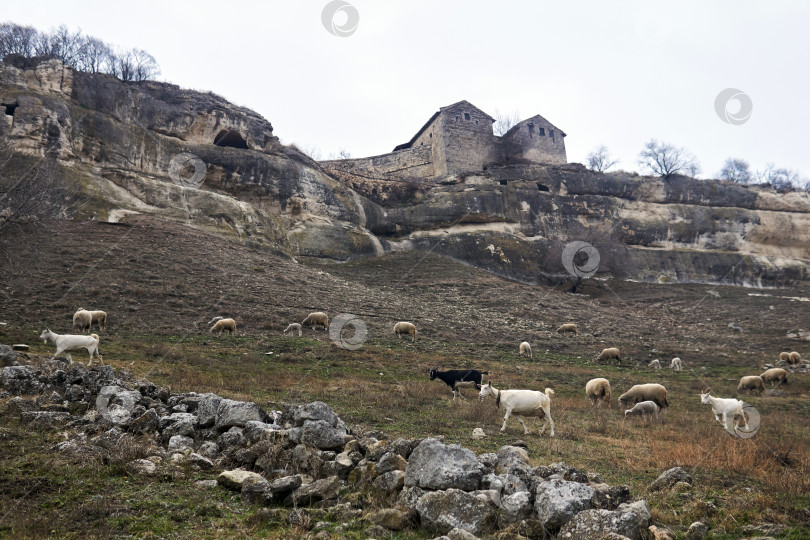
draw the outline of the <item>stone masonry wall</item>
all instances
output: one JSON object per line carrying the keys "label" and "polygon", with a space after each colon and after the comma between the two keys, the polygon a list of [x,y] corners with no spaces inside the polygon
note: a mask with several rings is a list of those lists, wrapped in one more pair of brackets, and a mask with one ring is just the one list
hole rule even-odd
{"label": "stone masonry wall", "polygon": [[[483,113],[475,108],[462,103],[442,110],[440,117],[442,121],[441,129],[442,137],[440,143],[444,148],[445,160],[436,162],[437,174],[453,174],[463,172],[483,170],[484,166],[497,160],[495,152],[496,145],[492,129],[492,120]],[[440,163],[446,163],[446,171],[439,171]]]}
{"label": "stone masonry wall", "polygon": [[560,164],[567,164],[567,159],[564,140],[562,132],[540,116],[536,115],[519,123],[503,136],[503,144],[513,149],[514,157],[539,163]]}

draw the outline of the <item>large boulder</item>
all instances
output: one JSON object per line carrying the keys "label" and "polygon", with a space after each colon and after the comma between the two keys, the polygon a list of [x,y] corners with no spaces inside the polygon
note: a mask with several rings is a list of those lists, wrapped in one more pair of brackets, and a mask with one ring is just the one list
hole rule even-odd
{"label": "large boulder", "polygon": [[423,526],[440,534],[444,534],[457,527],[477,535],[487,534],[494,530],[495,524],[496,506],[489,500],[461,490],[453,488],[441,491],[428,492],[417,500],[416,509],[419,515]]}
{"label": "large boulder", "polygon": [[553,532],[557,530],[575,516],[578,512],[590,508],[590,502],[595,492],[593,488],[585,484],[557,479],[554,479],[537,484],[535,496],[535,516],[548,529]]}
{"label": "large boulder", "polygon": [[197,409],[198,422],[199,426],[204,428],[213,426],[216,422],[217,410],[219,405],[223,398],[212,393],[199,395],[200,399],[198,402]]}
{"label": "large boulder", "polygon": [[481,466],[475,454],[470,450],[456,444],[446,445],[435,439],[430,438],[424,440],[411,453],[405,475],[405,485],[435,490],[441,490],[453,488],[469,491],[479,489],[483,475]]}
{"label": "large boulder", "polygon": [[260,474],[253,472],[240,469],[235,470],[223,471],[217,478],[217,482],[224,487],[238,491],[241,491],[242,487],[246,481],[259,481],[264,479]]}
{"label": "large boulder", "polygon": [[682,467],[674,467],[662,473],[650,486],[650,490],[654,491],[673,487],[677,482],[685,482],[692,485],[692,478]]}
{"label": "large boulder", "polygon": [[11,395],[32,395],[41,393],[44,385],[36,378],[36,370],[30,366],[9,366],[0,370],[0,383]]}
{"label": "large boulder", "polygon": [[315,481],[309,484],[302,485],[290,495],[291,502],[295,505],[302,505],[307,506],[322,500],[329,500],[336,499],[342,484],[337,476],[332,476],[327,478]]}
{"label": "large boulder", "polygon": [[333,427],[337,427],[340,420],[339,418],[326,403],[319,401],[315,401],[299,407],[293,411],[293,424],[298,427],[303,426],[306,421],[323,421]]}
{"label": "large boulder", "polygon": [[153,433],[158,429],[159,421],[158,415],[154,409],[149,409],[130,423],[129,428],[132,431],[136,433]]}
{"label": "large boulder", "polygon": [[331,425],[326,421],[322,420],[306,420],[301,427],[296,427],[289,430],[289,439],[294,442],[301,443],[323,450],[342,449],[349,437],[344,429],[336,428]]}
{"label": "large boulder", "polygon": [[0,344],[0,367],[8,366],[12,365],[15,360],[16,355],[13,350],[10,346],[4,344]]}
{"label": "large boulder", "polygon": [[577,514],[561,528],[557,537],[561,539],[586,540],[601,540],[610,534],[623,536],[631,540],[638,540],[642,538],[639,529],[636,516],[630,513],[619,511],[613,511],[601,509],[588,509]]}
{"label": "large boulder", "polygon": [[[254,421],[267,422],[271,420],[268,414],[255,403],[238,401],[226,399],[222,399],[218,404],[216,412],[215,429],[222,431],[234,426],[243,427],[250,421]],[[200,407],[205,400],[201,400]]]}
{"label": "large boulder", "polygon": [[96,399],[96,408],[103,418],[115,425],[125,425],[129,423],[131,419],[131,415],[137,404],[142,398],[140,392],[127,389],[117,385],[105,385],[99,392]]}

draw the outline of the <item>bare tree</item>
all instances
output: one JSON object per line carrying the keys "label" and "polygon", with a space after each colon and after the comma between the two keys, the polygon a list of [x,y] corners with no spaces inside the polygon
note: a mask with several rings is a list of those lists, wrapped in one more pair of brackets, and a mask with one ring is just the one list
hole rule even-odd
{"label": "bare tree", "polygon": [[657,175],[667,177],[677,173],[684,173],[693,175],[699,173],[700,168],[699,164],[694,156],[686,150],[668,143],[660,142],[654,138],[649,140],[639,155],[638,163],[644,168]]}
{"label": "bare tree", "polygon": [[17,54],[26,57],[31,57],[35,55],[35,50],[40,38],[40,34],[35,28],[28,26],[23,26],[8,22],[0,24],[0,58],[10,54]]}
{"label": "bare tree", "polygon": [[493,131],[495,135],[501,137],[506,134],[509,130],[520,122],[520,117],[519,113],[516,109],[510,113],[502,113],[496,110],[495,121],[493,125]]}
{"label": "bare tree", "polygon": [[64,64],[76,69],[81,63],[84,52],[86,41],[80,29],[75,32],[71,32],[64,24],[57,28],[53,29],[48,33],[41,34],[35,49],[35,53],[40,56],[47,56],[60,59]]}
{"label": "bare tree", "polygon": [[110,47],[100,39],[92,37],[86,37],[84,48],[84,53],[81,58],[77,69],[91,73],[108,72],[107,68],[109,60],[112,55],[112,51]]}
{"label": "bare tree", "polygon": [[790,191],[808,181],[801,178],[798,172],[791,169],[783,168],[778,168],[772,163],[768,163],[764,169],[755,173],[755,177],[758,182],[771,184],[774,189],[781,192]]}
{"label": "bare tree", "polygon": [[728,158],[724,163],[723,167],[720,173],[720,179],[742,184],[750,182],[752,178],[748,163],[742,159]]}
{"label": "bare tree", "polygon": [[133,80],[138,81],[142,81],[154,79],[161,73],[157,63],[152,55],[141,49],[136,48],[131,51],[134,68],[133,71]]}
{"label": "bare tree", "polygon": [[591,171],[604,172],[617,164],[618,160],[613,158],[607,148],[603,145],[598,147],[587,156],[587,166]]}

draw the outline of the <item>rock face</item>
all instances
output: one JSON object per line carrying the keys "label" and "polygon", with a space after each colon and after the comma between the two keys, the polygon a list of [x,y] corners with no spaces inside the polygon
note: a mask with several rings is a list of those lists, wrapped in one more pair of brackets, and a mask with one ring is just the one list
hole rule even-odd
{"label": "rock face", "polygon": [[411,454],[406,471],[404,482],[406,486],[414,486],[426,489],[440,490],[454,488],[465,490],[474,490],[480,487],[482,476],[482,470],[476,456],[473,452],[458,445],[446,445],[435,439],[425,439],[414,450]]}
{"label": "rock face", "polygon": [[117,221],[130,213],[151,214],[294,257],[340,260],[398,250],[420,250],[445,255],[494,273],[532,283],[568,275],[551,253],[571,239],[603,238],[610,230],[609,241],[599,245],[603,274],[625,273],[637,279],[767,285],[810,277],[810,201],[801,193],[778,194],[768,186],[744,186],[677,176],[666,179],[589,172],[578,164],[488,166],[487,170],[434,177],[416,167],[416,178],[391,182],[354,174],[334,161],[320,165],[292,147],[280,146],[270,123],[251,110],[235,106],[220,97],[158,82],[124,83],[108,75],[75,72],[53,59],[29,67],[0,62],[0,95],[6,104],[17,104],[9,118],[11,142],[24,153],[56,156],[79,185],[86,201],[75,218]]}

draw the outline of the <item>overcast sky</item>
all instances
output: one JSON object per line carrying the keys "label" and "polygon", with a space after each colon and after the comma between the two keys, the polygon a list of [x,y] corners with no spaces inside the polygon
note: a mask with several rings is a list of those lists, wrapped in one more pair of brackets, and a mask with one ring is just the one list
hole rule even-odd
{"label": "overcast sky", "polygon": [[[138,2],[42,0],[34,2],[5,2],[1,18],[45,30],[63,23],[116,45],[147,49],[162,67],[161,79],[188,88],[215,92],[268,118],[282,142],[320,149],[323,159],[343,148],[355,157],[382,154],[409,140],[437,108],[465,99],[489,113],[519,111],[522,119],[538,113],[567,133],[566,146],[570,162],[582,162],[593,148],[604,143],[620,160],[620,169],[637,170],[637,154],[651,136],[690,149],[703,165],[703,177],[715,176],[727,157],[741,157],[757,170],[769,162],[810,175],[810,91],[810,2],[801,1],[531,1],[527,2],[350,0],[360,19],[354,32],[342,37],[331,34],[321,22],[326,0],[233,2],[142,0]],[[732,98],[726,107],[730,124],[719,117],[715,105],[718,94],[730,88],[743,92],[742,102]],[[351,7],[335,13],[334,24],[345,27],[351,15]],[[738,118],[747,95],[753,108],[748,118]]]}

